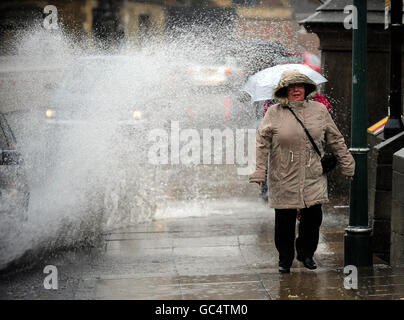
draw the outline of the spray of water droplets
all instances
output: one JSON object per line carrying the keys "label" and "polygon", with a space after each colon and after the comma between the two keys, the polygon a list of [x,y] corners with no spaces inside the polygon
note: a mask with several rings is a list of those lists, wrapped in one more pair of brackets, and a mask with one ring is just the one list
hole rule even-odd
{"label": "spray of water droplets", "polygon": [[[228,36],[228,30],[204,34],[185,33],[149,39],[140,46],[129,41],[118,49],[102,50],[92,41],[79,40],[63,30],[51,31],[39,27],[26,30],[17,35],[14,45],[16,55],[1,57],[2,86],[0,92],[3,112],[15,134],[24,160],[24,168],[30,192],[27,220],[21,222],[10,214],[3,217],[0,252],[0,267],[29,250],[73,246],[84,241],[91,242],[105,230],[152,219],[157,207],[168,199],[187,200],[212,196],[218,191],[211,186],[235,173],[234,169],[218,172],[216,167],[209,167],[212,178],[200,188],[198,179],[206,179],[206,174],[200,174],[195,166],[150,165],[146,159],[149,146],[148,131],[154,128],[168,129],[171,121],[178,121],[185,128],[255,128],[256,115],[249,100],[241,96],[240,87],[245,79],[240,61],[246,62],[252,53],[247,51],[237,57],[237,41]],[[193,72],[202,66],[208,71],[223,65],[233,77],[228,86],[196,86]],[[267,51],[260,61],[283,53],[280,49],[276,51]],[[214,179],[219,174],[221,179]]]}

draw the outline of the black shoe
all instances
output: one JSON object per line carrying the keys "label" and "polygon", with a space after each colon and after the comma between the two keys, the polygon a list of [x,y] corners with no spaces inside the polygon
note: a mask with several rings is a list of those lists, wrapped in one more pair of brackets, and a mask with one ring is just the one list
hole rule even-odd
{"label": "black shoe", "polygon": [[313,259],[311,258],[306,258],[302,261],[304,265],[307,269],[313,270],[317,268],[317,266]]}
{"label": "black shoe", "polygon": [[288,264],[284,264],[286,263],[279,262],[278,266],[280,267],[278,269],[280,273],[290,273],[290,265]]}
{"label": "black shoe", "polygon": [[279,273],[290,273],[290,268],[285,267],[281,266],[279,266],[278,271],[279,269]]}

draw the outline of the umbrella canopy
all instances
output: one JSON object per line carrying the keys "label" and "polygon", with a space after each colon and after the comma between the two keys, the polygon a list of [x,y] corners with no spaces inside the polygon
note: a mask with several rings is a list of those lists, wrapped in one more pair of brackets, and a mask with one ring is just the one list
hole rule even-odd
{"label": "umbrella canopy", "polygon": [[282,64],[262,70],[250,77],[244,86],[241,90],[247,92],[251,97],[253,101],[261,101],[266,100],[273,99],[273,90],[280,80],[281,76],[284,71],[294,69],[307,76],[317,84],[317,85],[322,83],[327,82],[327,79],[317,72],[311,68],[306,65],[300,64]]}

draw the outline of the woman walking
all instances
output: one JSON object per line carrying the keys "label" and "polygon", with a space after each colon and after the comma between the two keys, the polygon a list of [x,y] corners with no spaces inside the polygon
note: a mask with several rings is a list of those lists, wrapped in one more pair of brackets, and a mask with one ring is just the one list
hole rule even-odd
{"label": "woman walking", "polygon": [[[329,112],[331,109],[331,105],[326,98],[326,97],[317,92],[312,98],[312,100],[322,103],[327,109]],[[268,191],[267,180],[266,178],[264,182],[260,184],[259,193],[263,200],[268,201]],[[271,100],[266,100],[263,106],[263,113],[262,117],[264,117],[269,107],[276,104],[276,100],[274,99],[269,99]]]}
{"label": "woman walking", "polygon": [[283,73],[278,84],[274,89],[274,97],[279,103],[269,108],[257,131],[256,142],[256,170],[250,177],[250,181],[261,184],[265,182],[265,173],[268,168],[269,200],[269,206],[275,209],[275,245],[279,253],[279,272],[288,273],[293,262],[295,249],[295,233],[296,219],[298,211],[300,215],[298,234],[296,241],[297,258],[307,269],[316,269],[316,265],[313,259],[318,244],[320,227],[322,222],[322,204],[328,202],[327,178],[323,171],[321,160],[299,121],[304,125],[322,154],[328,145],[337,158],[342,174],[352,179],[355,168],[354,160],[347,147],[341,134],[324,105],[310,99],[316,94],[317,86],[311,79],[295,70],[288,70]]}

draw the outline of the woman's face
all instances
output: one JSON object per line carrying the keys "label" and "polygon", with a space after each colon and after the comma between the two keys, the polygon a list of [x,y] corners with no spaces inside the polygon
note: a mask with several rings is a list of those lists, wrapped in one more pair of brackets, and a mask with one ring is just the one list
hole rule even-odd
{"label": "woman's face", "polygon": [[305,89],[304,84],[290,84],[287,88],[287,90],[288,100],[295,101],[303,101],[305,96]]}

